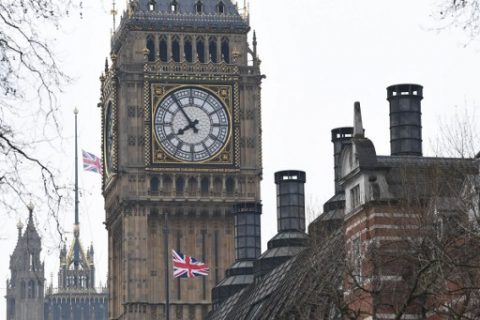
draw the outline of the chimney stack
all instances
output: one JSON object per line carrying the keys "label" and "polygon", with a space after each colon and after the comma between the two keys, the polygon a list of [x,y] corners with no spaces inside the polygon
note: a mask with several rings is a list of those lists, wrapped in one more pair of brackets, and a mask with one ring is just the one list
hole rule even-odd
{"label": "chimney stack", "polygon": [[398,84],[387,87],[387,99],[390,104],[390,132],[391,156],[422,156],[422,137],[421,114],[421,101],[423,98],[423,86],[415,84]]}
{"label": "chimney stack", "polygon": [[277,186],[277,219],[278,223],[277,227],[279,233],[285,231],[296,231],[305,232],[305,210],[304,189],[304,185],[306,181],[306,175],[304,171],[294,171],[291,170],[287,171],[275,172],[275,182]]}
{"label": "chimney stack", "polygon": [[235,222],[235,247],[236,261],[254,260],[260,256],[261,250],[260,216],[262,211],[262,207],[260,203],[251,202],[247,203],[240,203],[233,206],[233,211]]}
{"label": "chimney stack", "polygon": [[260,218],[262,211],[262,204],[255,202],[246,202],[233,205],[233,211],[235,222],[235,262],[226,270],[224,279],[213,288],[212,295],[213,309],[215,310],[221,303],[253,282],[254,278],[254,261],[260,256],[261,250],[261,241]]}
{"label": "chimney stack", "polygon": [[275,173],[275,182],[277,186],[277,228],[278,232],[267,244],[267,249],[254,263],[254,271],[255,279],[260,279],[266,274],[275,268],[300,252],[305,248],[308,238],[305,232],[305,214],[304,185],[306,181],[306,175],[304,171],[289,170]]}
{"label": "chimney stack", "polygon": [[345,145],[350,144],[353,133],[353,127],[343,127],[339,128],[331,129],[332,141],[334,149],[334,174],[335,194],[337,194],[344,191],[342,187],[338,182],[340,178],[341,170],[340,156],[343,149]]}

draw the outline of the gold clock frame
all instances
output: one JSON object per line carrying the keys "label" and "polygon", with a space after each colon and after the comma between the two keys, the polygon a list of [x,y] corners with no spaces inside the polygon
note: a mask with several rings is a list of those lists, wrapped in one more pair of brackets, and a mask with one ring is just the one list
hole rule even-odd
{"label": "gold clock frame", "polygon": [[[146,117],[145,122],[145,140],[149,142],[145,145],[145,151],[146,165],[152,167],[165,167],[174,166],[180,164],[186,166],[238,166],[239,161],[238,156],[238,139],[239,135],[238,116],[235,115],[238,111],[238,85],[235,83],[210,83],[206,84],[176,83],[160,83],[152,82],[148,84],[148,91],[145,98]],[[156,111],[161,101],[170,93],[183,88],[197,88],[208,92],[213,95],[222,102],[226,109],[229,120],[229,130],[226,142],[216,154],[210,158],[200,161],[191,161],[179,160],[169,155],[160,144],[155,136],[154,117]]]}
{"label": "gold clock frame", "polygon": [[[117,125],[118,117],[118,106],[117,99],[118,93],[116,73],[115,73],[114,69],[110,69],[108,73],[100,78],[102,84],[101,111],[101,151],[103,171],[103,177],[102,182],[104,191],[108,190],[110,187],[118,169],[118,129]],[[109,103],[111,110],[113,137],[111,155],[111,170],[108,170],[106,163],[106,154],[107,156],[105,141],[106,115]]]}

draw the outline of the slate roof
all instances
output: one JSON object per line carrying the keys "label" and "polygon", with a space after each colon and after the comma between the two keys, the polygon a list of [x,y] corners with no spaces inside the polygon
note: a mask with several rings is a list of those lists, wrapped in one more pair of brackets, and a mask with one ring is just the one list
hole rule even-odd
{"label": "slate roof", "polygon": [[469,158],[451,158],[435,157],[413,156],[395,156],[387,155],[389,156],[382,155],[378,155],[377,160],[379,165],[393,166],[398,167],[406,164],[413,165],[433,165],[433,164],[446,166],[449,165],[453,165],[457,166],[462,164],[464,165],[473,163],[473,159]]}
{"label": "slate roof", "polygon": [[241,290],[227,299],[225,302],[220,305],[221,306],[214,311],[216,312],[211,312],[207,317],[208,320],[215,320],[228,319],[228,317],[227,317],[231,312],[238,302],[240,298],[244,294],[244,290]]}
{"label": "slate roof", "polygon": [[140,0],[136,6],[134,11],[130,17],[122,17],[120,30],[124,24],[133,25],[142,29],[158,31],[165,29],[178,31],[179,27],[184,28],[197,30],[210,29],[218,31],[237,32],[247,32],[249,29],[248,22],[239,13],[235,5],[229,0],[224,0],[223,3],[225,9],[223,13],[218,12],[218,7],[219,1],[215,0],[202,0],[203,5],[203,9],[201,13],[196,12],[194,0],[177,0],[178,8],[176,12],[172,12],[170,8],[171,4],[171,0],[162,0],[156,1],[153,12],[149,10],[149,4],[150,0]]}
{"label": "slate roof", "polygon": [[320,243],[310,242],[309,247],[277,267],[260,279],[229,298],[207,317],[208,320],[254,320],[289,319],[293,316],[294,318],[301,313],[307,319],[319,319],[332,310],[331,303],[335,296],[342,293],[337,289],[340,285],[343,272],[343,236],[341,227]]}
{"label": "slate roof", "polygon": [[225,9],[223,13],[218,12],[219,0],[202,0],[203,8],[202,13],[197,13],[195,9],[196,0],[177,0],[178,6],[177,12],[172,12],[170,8],[171,4],[171,0],[156,0],[153,12],[149,10],[149,4],[150,0],[139,0],[134,8],[133,12],[123,14],[119,26],[111,39],[113,52],[118,50],[128,30],[143,31],[177,31],[182,30],[182,32],[211,32],[245,34],[250,30],[248,18],[241,16],[236,7],[231,0],[222,0]]}
{"label": "slate roof", "polygon": [[418,199],[433,196],[451,196],[455,190],[461,191],[466,178],[471,175],[478,175],[478,167],[473,159],[428,157],[414,156],[377,156],[377,167],[387,169],[386,180],[388,185],[389,191],[394,198],[404,198],[407,192],[415,195]]}
{"label": "slate roof", "polygon": [[363,138],[353,138],[352,140],[355,144],[358,160],[360,168],[367,168],[375,166],[377,162],[375,147],[370,139],[361,137]]}
{"label": "slate roof", "polygon": [[[202,14],[207,15],[222,15],[218,11],[218,7],[220,2],[219,0],[201,0],[202,6]],[[195,4],[197,3],[197,0],[176,0],[177,5],[179,13],[184,14],[196,14]],[[155,11],[158,12],[166,13],[171,11],[172,0],[155,0]],[[225,9],[223,15],[234,15],[239,16],[238,11],[236,7],[231,0],[222,0]],[[144,11],[148,11],[150,0],[139,0],[139,9]]]}

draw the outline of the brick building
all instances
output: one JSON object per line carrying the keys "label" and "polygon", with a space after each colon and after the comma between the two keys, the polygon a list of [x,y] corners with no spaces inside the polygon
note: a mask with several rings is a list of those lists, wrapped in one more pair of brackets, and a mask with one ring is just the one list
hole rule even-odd
{"label": "brick building", "polygon": [[345,191],[345,210],[344,223],[347,254],[346,261],[345,298],[349,308],[357,314],[359,319],[394,319],[398,318],[423,319],[431,317],[472,316],[478,307],[479,270],[477,266],[479,261],[472,253],[478,250],[478,238],[473,217],[478,209],[472,202],[471,194],[478,194],[478,159],[422,157],[421,113],[422,87],[418,85],[406,84],[387,87],[387,98],[390,104],[391,156],[377,156],[372,142],[364,136],[359,103],[355,105],[355,122],[351,144],[345,147],[340,156],[341,170],[339,181]]}
{"label": "brick building", "polygon": [[[269,243],[268,250],[256,259],[251,259],[250,282],[238,286],[231,274],[213,291],[214,309],[208,319],[453,319],[470,319],[479,317],[480,264],[476,253],[480,247],[478,232],[478,204],[479,158],[454,158],[424,157],[422,150],[421,113],[422,87],[414,84],[388,86],[387,93],[390,109],[391,156],[378,156],[372,141],[365,137],[359,102],[354,105],[354,126],[332,129],[334,152],[335,194],[325,203],[323,212],[309,227],[309,234],[301,241],[285,240],[282,244],[287,247],[296,244],[288,257],[273,260],[271,267],[262,271],[262,257],[270,256],[275,247],[275,239],[284,238],[282,230]],[[295,208],[288,207],[283,215],[295,214]],[[280,209],[282,201],[280,194],[276,200]],[[225,290],[224,283],[237,285]]]}

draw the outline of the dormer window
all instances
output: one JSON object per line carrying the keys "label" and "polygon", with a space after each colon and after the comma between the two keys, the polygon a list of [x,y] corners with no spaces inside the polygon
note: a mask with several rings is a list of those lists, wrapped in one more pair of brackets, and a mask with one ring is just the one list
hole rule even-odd
{"label": "dormer window", "polygon": [[148,6],[148,10],[150,11],[154,11],[155,9],[155,0],[150,0]]}
{"label": "dormer window", "polygon": [[170,5],[170,9],[172,13],[177,13],[178,11],[178,2],[175,0],[173,1],[172,1]]}
{"label": "dormer window", "polygon": [[195,11],[198,15],[199,14],[203,12],[203,5],[201,1],[200,0],[196,2],[195,7]]}
{"label": "dormer window", "polygon": [[225,13],[225,6],[223,2],[224,1],[220,1],[218,4],[218,13],[223,14]]}

